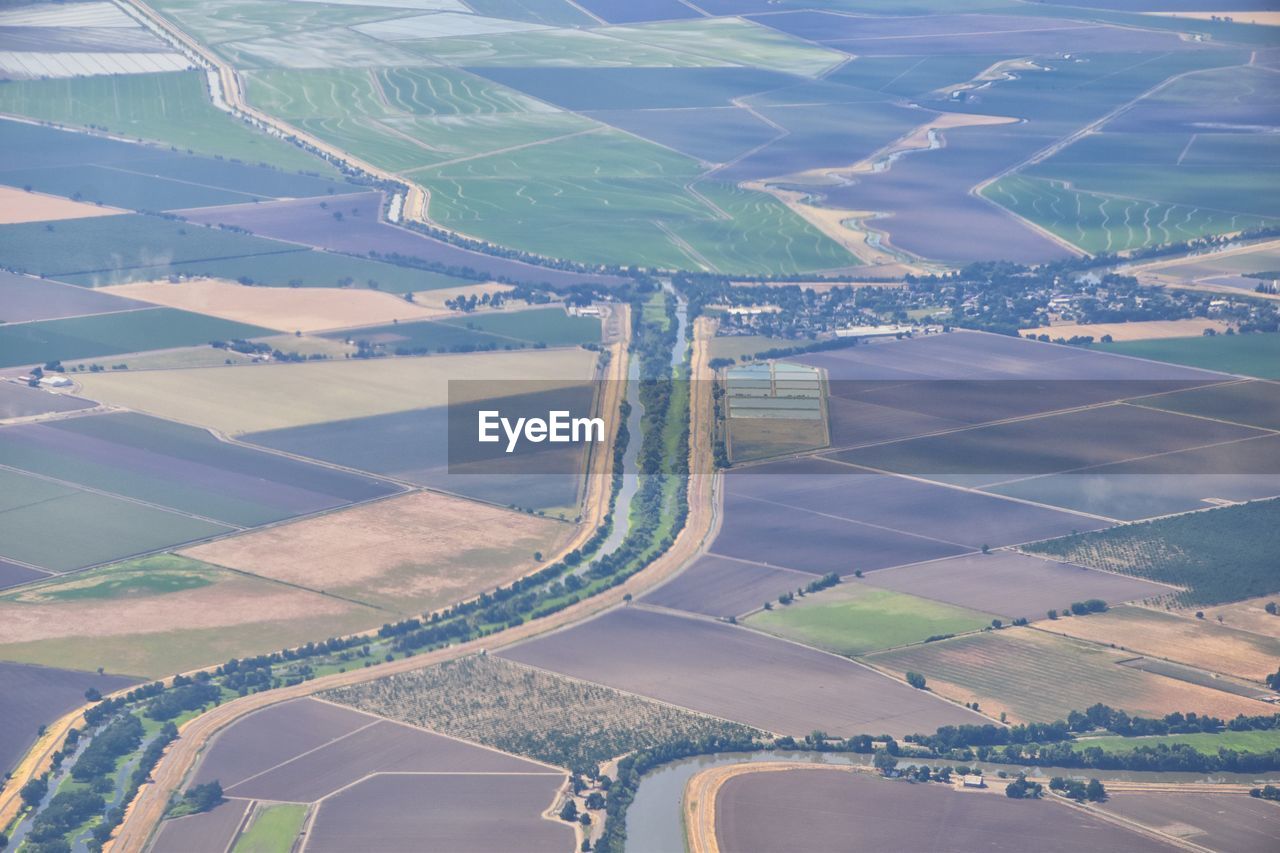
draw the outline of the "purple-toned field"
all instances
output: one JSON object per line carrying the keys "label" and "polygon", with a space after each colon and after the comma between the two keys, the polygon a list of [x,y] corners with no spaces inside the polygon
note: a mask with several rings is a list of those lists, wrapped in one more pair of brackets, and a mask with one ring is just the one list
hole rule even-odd
{"label": "purple-toned field", "polygon": [[1171,793],[1167,792],[1149,794],[1125,791],[1111,794],[1106,802],[1097,807],[1101,810],[1223,853],[1271,853],[1280,847],[1280,805],[1242,794]]}
{"label": "purple-toned field", "polygon": [[504,658],[592,681],[774,732],[797,735],[819,729],[838,735],[930,732],[943,725],[981,722],[981,717],[921,691],[917,691],[848,660],[702,617],[683,617],[631,605],[568,629],[518,645],[501,653]]}
{"label": "purple-toned field", "polygon": [[72,285],[20,275],[0,270],[0,323],[11,323],[61,318],[154,307],[150,304]]}
{"label": "purple-toned field", "polygon": [[1046,853],[1076,853],[1083,850],[1111,850],[1144,853],[1177,848],[1100,819],[1083,810],[1051,802],[1023,800],[959,791],[942,784],[912,784],[834,768],[748,773],[729,778],[718,791],[715,804],[715,829],[720,848],[728,851],[763,850],[867,851],[906,850],[988,851],[992,853],[1019,853],[1030,848]]}
{"label": "purple-toned field", "polygon": [[223,224],[246,229],[257,235],[334,251],[363,255],[374,253],[385,256],[396,254],[459,268],[469,268],[487,276],[528,283],[545,283],[564,285],[592,282],[607,284],[620,281],[612,276],[583,274],[540,267],[461,248],[380,220],[381,194],[375,191],[322,198],[331,205],[339,203],[345,212],[342,220],[335,219],[332,209],[321,208],[315,198],[183,210],[176,213],[192,221],[204,224]]}
{"label": "purple-toned field", "polygon": [[379,851],[439,850],[466,853],[506,853],[515,849],[529,853],[563,853],[574,847],[574,831],[569,823],[539,817],[552,802],[563,776],[547,773],[536,775],[377,775],[325,799],[319,806],[305,849],[311,853],[345,853],[356,850]]}
{"label": "purple-toned field", "polygon": [[814,580],[810,574],[787,569],[772,568],[749,562],[711,555],[702,557],[674,578],[640,599],[647,604],[719,617],[739,616],[757,608],[781,594],[806,585]]}
{"label": "purple-toned field", "polygon": [[84,691],[92,687],[104,694],[138,683],[136,679],[110,675],[4,662],[0,662],[0,722],[0,776],[11,771],[36,738],[38,729],[85,702]]}
{"label": "purple-toned field", "polygon": [[0,380],[0,420],[26,417],[54,412],[74,411],[94,407],[93,402],[68,395],[30,387],[20,383]]}
{"label": "purple-toned field", "polygon": [[234,807],[251,801],[320,803],[307,838],[307,850],[417,850],[428,836],[434,849],[477,851],[520,849],[563,850],[568,825],[545,821],[539,816],[551,805],[565,773],[548,766],[365,713],[308,698],[291,700],[247,715],[219,734],[209,747],[193,777],[193,784],[219,779],[234,808],[203,823],[169,823],[162,832],[157,850],[203,852],[209,836],[222,842],[207,849],[227,850],[244,809]]}
{"label": "purple-toned field", "polygon": [[730,492],[724,499],[724,518],[719,534],[709,550],[716,554],[820,575],[833,572],[843,575],[961,554],[972,548],[919,535],[863,524]]}
{"label": "purple-toned field", "polygon": [[975,492],[898,477],[873,474],[821,459],[812,458],[774,463],[731,473],[727,478],[727,492],[834,517],[928,537],[972,549],[1009,546],[1108,526],[1105,521],[1019,502],[1009,501]]}
{"label": "purple-toned field", "polygon": [[746,109],[733,106],[720,106],[705,108],[606,110],[596,110],[585,114],[600,121],[709,163],[725,163],[779,136],[780,131],[767,125]]}
{"label": "purple-toned field", "polygon": [[244,798],[312,802],[372,774],[383,773],[530,773],[549,774],[558,782],[562,774],[545,766],[388,720],[367,716],[365,725],[310,752],[296,755],[272,769],[227,788],[227,795]]}
{"label": "purple-toned field", "polygon": [[46,574],[0,558],[0,589],[11,587],[49,576]]}
{"label": "purple-toned field", "polygon": [[1177,35],[1051,18],[993,15],[941,15],[926,17],[857,17],[821,12],[805,11],[763,16],[755,19],[779,30],[862,56],[889,55],[937,55],[1004,52],[1010,55],[1071,52],[1132,52],[1176,49],[1181,43]]}
{"label": "purple-toned field", "polygon": [[250,804],[243,800],[227,800],[206,812],[165,821],[162,826],[151,849],[151,853],[225,853],[230,848]]}
{"label": "purple-toned field", "polygon": [[1010,552],[995,552],[988,554],[978,554],[891,569],[871,574],[860,582],[950,604],[1013,618],[1041,619],[1050,608],[1059,610],[1073,602],[1097,598],[1113,604],[1169,594],[1172,588],[1135,578],[1107,573]]}
{"label": "purple-toned field", "polygon": [[1168,463],[1161,454],[1212,446],[1265,435],[1261,430],[1122,404],[1118,404],[995,424],[946,434],[839,452],[834,458],[868,467],[972,485],[992,485],[1024,477],[1056,473],[1135,460],[1122,473],[1135,474],[1161,474]]}
{"label": "purple-toned field", "polygon": [[1001,126],[955,128],[944,132],[947,144],[940,149],[903,156],[885,171],[862,175],[851,185],[822,190],[826,205],[841,209],[879,211],[885,216],[875,220],[872,227],[887,234],[891,245],[923,256],[957,262],[970,262],[995,259],[1027,263],[1066,258],[1072,253],[995,204],[969,192],[974,185],[1013,166],[1054,141],[1054,137],[1034,135]]}

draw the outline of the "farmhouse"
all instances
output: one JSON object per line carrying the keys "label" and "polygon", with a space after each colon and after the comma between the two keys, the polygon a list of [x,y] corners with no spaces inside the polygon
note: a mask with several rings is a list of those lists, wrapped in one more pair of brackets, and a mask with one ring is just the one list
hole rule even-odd
{"label": "farmhouse", "polygon": [[73,384],[70,379],[61,375],[46,375],[39,378],[39,383],[44,386],[58,388],[65,387],[69,387]]}
{"label": "farmhouse", "polygon": [[961,778],[962,786],[966,788],[985,788],[983,776],[975,774],[966,774]]}

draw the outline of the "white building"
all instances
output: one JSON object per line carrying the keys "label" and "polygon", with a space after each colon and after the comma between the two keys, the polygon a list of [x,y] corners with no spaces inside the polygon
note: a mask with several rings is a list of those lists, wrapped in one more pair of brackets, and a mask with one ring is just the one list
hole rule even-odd
{"label": "white building", "polygon": [[41,377],[39,383],[44,386],[57,388],[70,387],[73,382],[65,376],[58,374],[48,374]]}

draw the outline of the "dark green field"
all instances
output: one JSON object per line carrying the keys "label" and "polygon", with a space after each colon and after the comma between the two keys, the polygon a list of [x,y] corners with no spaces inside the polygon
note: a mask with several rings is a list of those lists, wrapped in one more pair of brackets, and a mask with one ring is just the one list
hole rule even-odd
{"label": "dark green field", "polygon": [[1104,351],[1225,372],[1268,379],[1280,379],[1280,333],[1186,338],[1143,341],[1133,341],[1094,345]]}
{"label": "dark green field", "polygon": [[225,340],[273,334],[272,330],[170,308],[154,308],[103,315],[70,318],[0,326],[0,367],[40,364],[56,360],[71,360],[202,344],[215,340]]}
{"label": "dark green field", "polygon": [[1029,552],[1090,566],[1186,587],[1176,598],[1185,606],[1218,604],[1280,592],[1280,572],[1276,572],[1276,555],[1280,553],[1280,498],[1172,517],[1051,540],[1025,547]]}

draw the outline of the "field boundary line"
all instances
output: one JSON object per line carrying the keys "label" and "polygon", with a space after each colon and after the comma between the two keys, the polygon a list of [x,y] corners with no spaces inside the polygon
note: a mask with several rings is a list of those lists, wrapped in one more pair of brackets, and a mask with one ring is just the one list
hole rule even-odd
{"label": "field boundary line", "polygon": [[[78,314],[56,317],[5,322],[3,327],[8,328],[36,323],[54,322],[64,320],[86,319],[93,317],[101,317],[152,310],[159,307],[164,307],[154,303],[135,307],[125,308],[93,313]],[[107,356],[98,356],[98,358],[111,358]],[[66,283],[56,282],[60,284]]]}
{"label": "field boundary line", "polygon": [[[1137,408],[1177,414],[1186,417],[1193,418],[1219,424],[1259,430],[1269,435],[1280,435],[1280,429],[1239,422],[1197,413],[1166,409],[1151,405],[1147,405],[1127,399],[1123,404]],[[1246,382],[1228,383],[1232,385],[1243,384],[1249,384]],[[1261,435],[1253,438],[1264,438],[1268,435]]]}
{"label": "field boundary line", "polygon": [[[355,197],[368,195],[381,194],[380,189],[368,189],[330,195],[323,195],[277,198],[263,202],[239,202],[222,205],[209,205],[194,207],[169,209],[166,213],[179,216],[191,212],[212,210],[263,209],[264,205],[287,204],[316,200],[328,202],[338,202]],[[270,239],[293,244],[295,241],[272,237],[263,239]],[[311,246],[318,251],[325,251],[317,247]]]}
{"label": "field boundary line", "polygon": [[277,769],[309,755],[376,725],[378,721],[372,721],[322,743],[313,748],[297,754],[281,762],[266,768],[259,772],[243,778],[227,786],[228,791],[240,785],[258,778]]}
{"label": "field boundary line", "polygon": [[103,497],[115,499],[141,506],[231,529],[231,532],[241,532],[250,529],[230,522],[218,520],[195,513],[154,503],[138,498],[134,498],[85,485],[75,483],[40,473],[14,467],[0,462],[0,469],[46,481],[69,488]]}
{"label": "field boundary line", "polygon": [[[545,768],[557,775],[566,774],[567,769],[537,759],[524,756],[425,726],[383,715],[363,707],[337,702],[320,694],[314,694],[307,699],[347,711],[370,717],[375,720],[403,727],[415,732],[429,734],[516,760],[531,763]],[[553,775],[550,773],[536,773],[528,772],[520,775]],[[503,658],[505,662],[521,666]],[[497,773],[504,773],[508,771],[493,771]]]}

